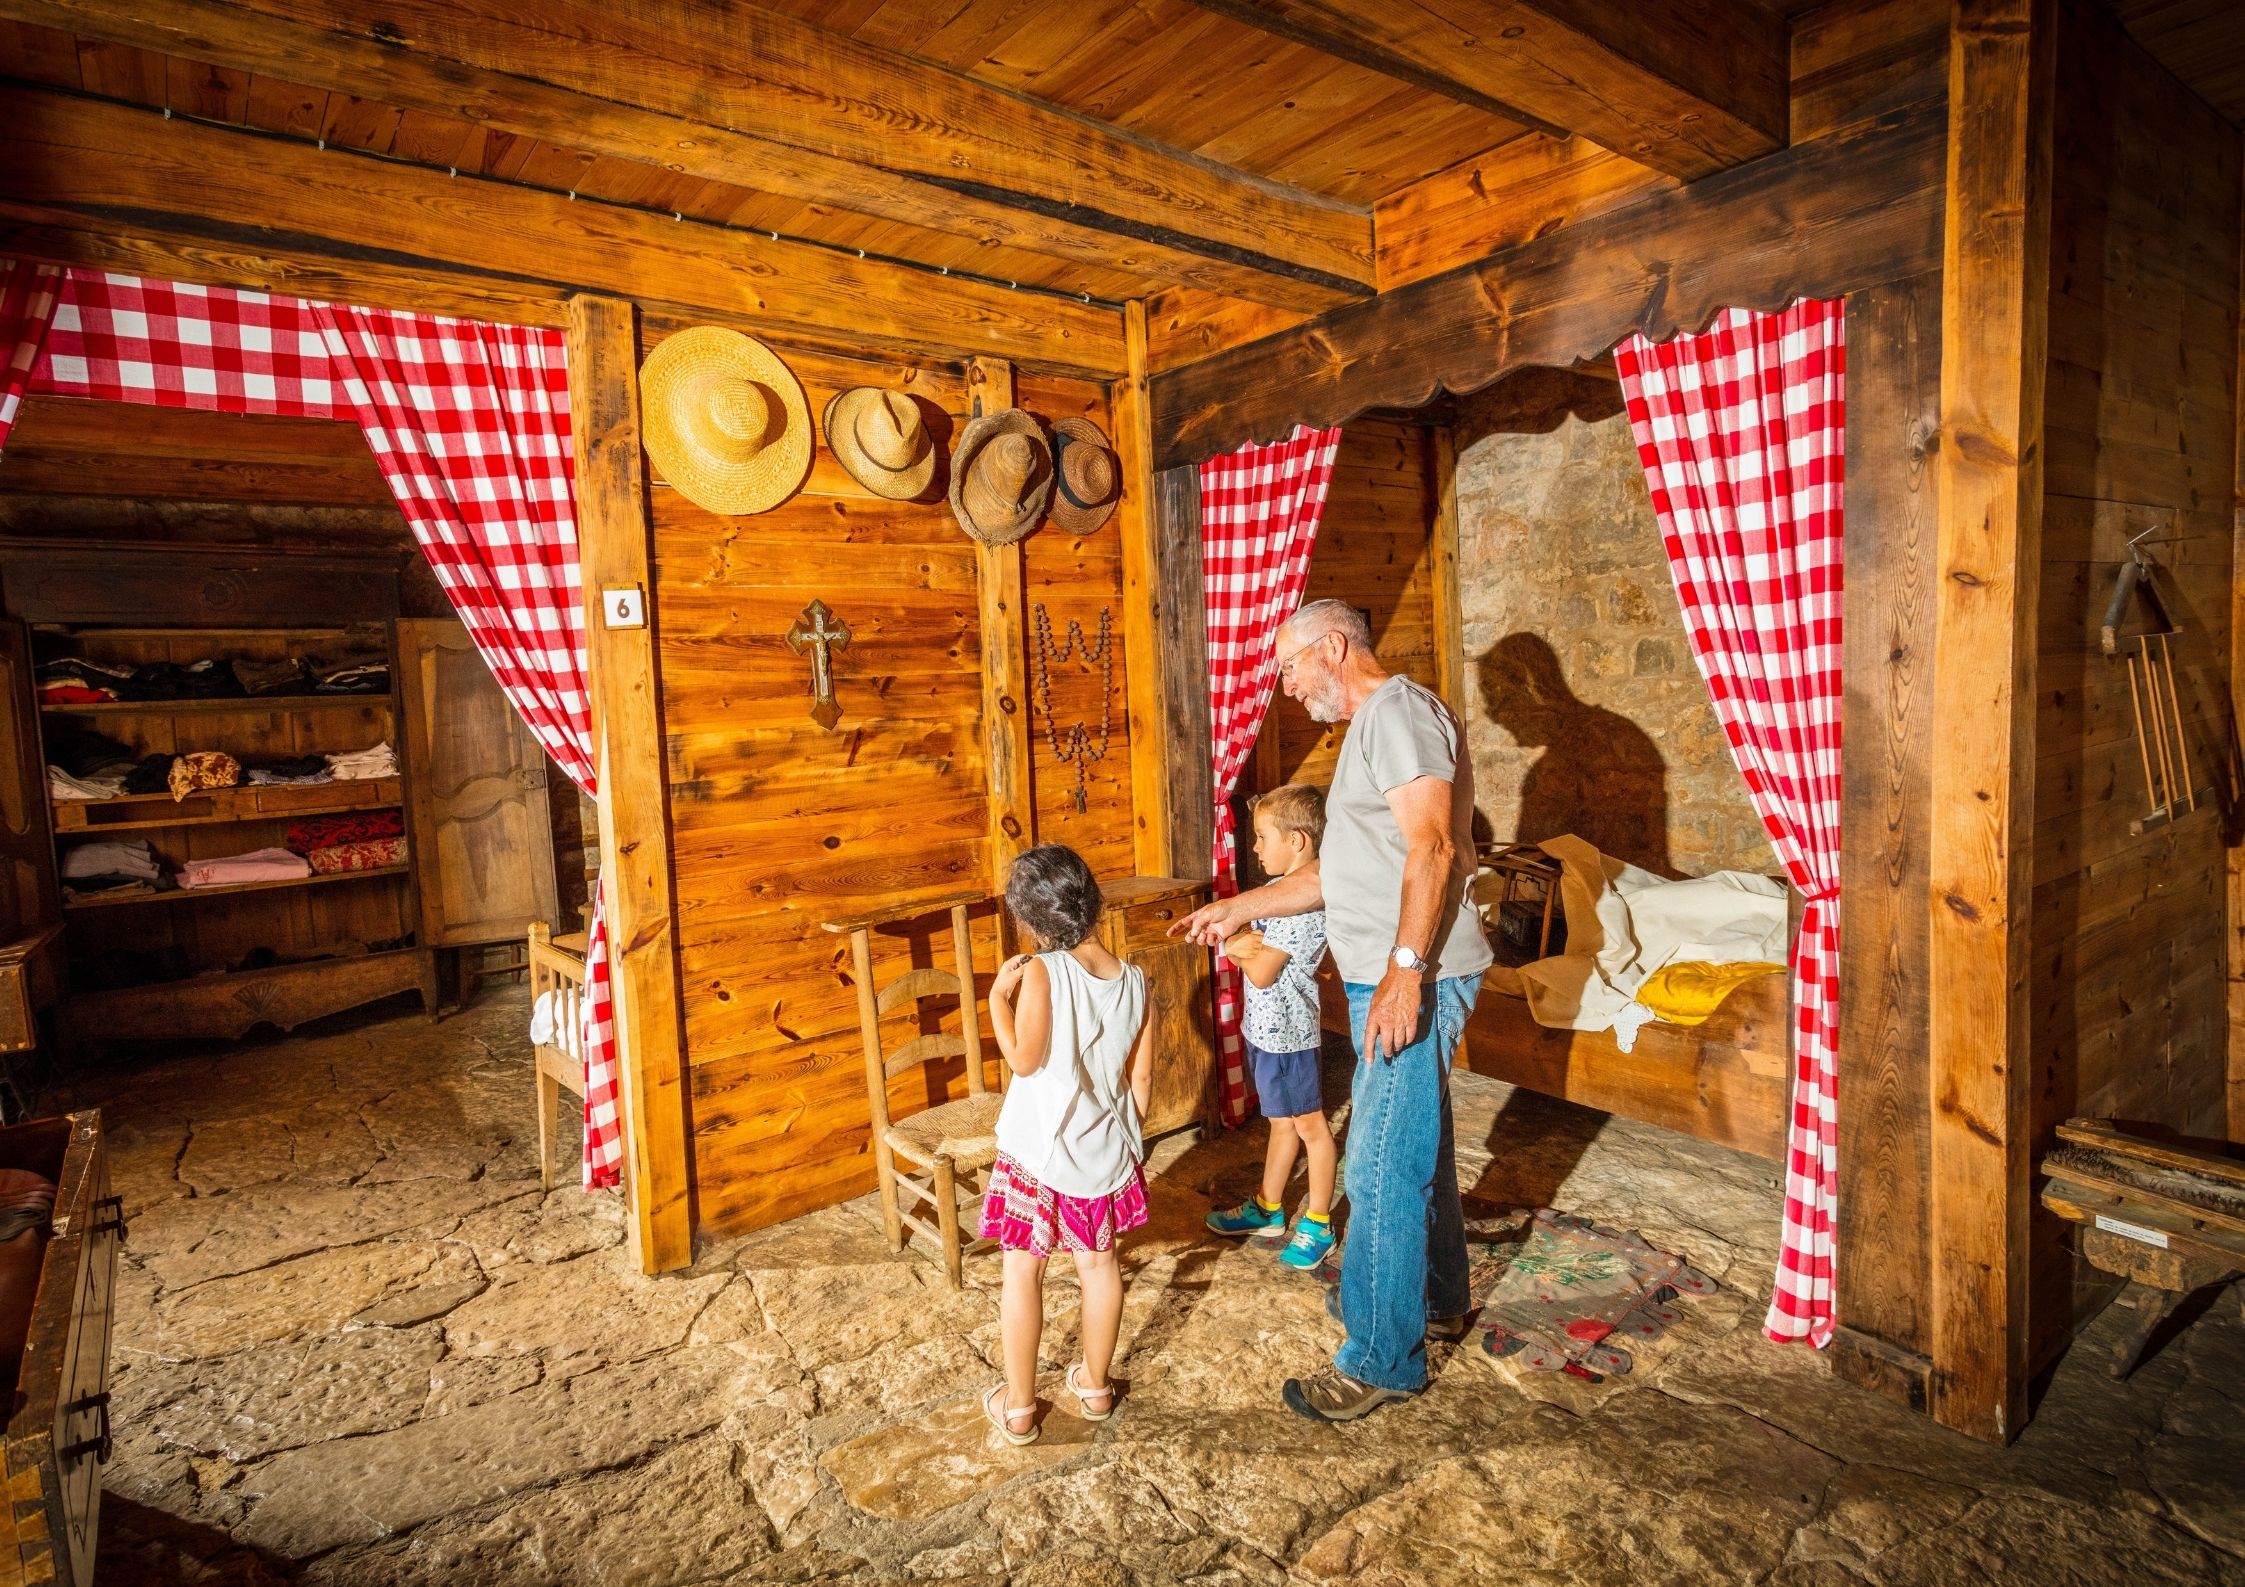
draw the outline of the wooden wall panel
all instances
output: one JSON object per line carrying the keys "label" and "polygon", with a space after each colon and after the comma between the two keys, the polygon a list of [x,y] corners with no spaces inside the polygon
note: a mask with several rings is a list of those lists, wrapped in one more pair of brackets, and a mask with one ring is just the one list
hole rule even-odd
{"label": "wooden wall panel", "polygon": [[[1431,533],[1438,502],[1432,479],[1433,445],[1431,430],[1408,420],[1368,416],[1345,425],[1329,495],[1305,589],[1305,600],[1339,599],[1370,612],[1376,654],[1388,668],[1434,688],[1439,686]],[[1345,724],[1317,724],[1296,701],[1275,696],[1245,790],[1292,780],[1329,784]],[[1268,748],[1275,728],[1275,760]]]}
{"label": "wooden wall panel", "polygon": [[[822,920],[990,885],[975,550],[944,500],[945,470],[923,500],[897,503],[867,493],[834,461],[819,433],[807,488],[767,513],[737,519],[705,512],[657,479],[651,497],[698,1230],[713,1237],[742,1232],[863,1191],[873,1184],[863,1064],[847,942],[821,930]],[[1073,809],[1073,769],[1058,763],[1035,703],[1031,782],[1039,839],[1072,843],[1103,877],[1131,872],[1131,809],[1118,524],[1113,520],[1082,538],[1041,527],[1022,546],[1026,599],[1047,607],[1062,638],[1071,619],[1095,636],[1102,606],[1113,612],[1114,688],[1107,755],[1091,767],[1084,812]],[[858,383],[897,387],[919,398],[945,456],[968,412],[963,368],[773,342],[805,388],[814,423],[834,393]],[[811,599],[823,599],[853,635],[833,661],[841,720],[831,733],[810,720],[809,662],[788,649],[783,634]],[[1110,429],[1104,388],[1085,381],[1022,376],[1016,400],[1044,420],[1079,415]],[[1099,675],[1071,662],[1054,674],[1053,707],[1065,724],[1088,719],[1097,738]],[[944,963],[946,938],[876,936],[875,971],[884,980],[910,963]],[[907,1114],[929,1103],[928,1084],[908,1075],[891,1086],[891,1108]],[[997,963],[992,916],[979,917],[977,960],[986,976]],[[651,315],[642,328],[645,349],[681,323]]]}
{"label": "wooden wall panel", "polygon": [[[2125,664],[2098,651],[2097,629],[2129,536],[2151,531],[2165,599],[2182,631],[2173,648],[2194,786],[2217,784],[2229,735],[2240,222],[2238,135],[2090,4],[2061,7],[2051,253],[2045,533],[2036,638],[2039,668],[2033,857],[2032,1126],[2039,1151],[2059,1121],[2082,1112],[2220,1138],[2226,1134],[2227,1024],[2221,932],[2225,861],[2221,815],[2210,807],[2141,838],[2127,828],[2149,805],[2134,734]],[[2062,1346],[2076,1317],[2075,1268],[2059,1221],[2037,1216],[2029,1304],[2034,1365]]]}

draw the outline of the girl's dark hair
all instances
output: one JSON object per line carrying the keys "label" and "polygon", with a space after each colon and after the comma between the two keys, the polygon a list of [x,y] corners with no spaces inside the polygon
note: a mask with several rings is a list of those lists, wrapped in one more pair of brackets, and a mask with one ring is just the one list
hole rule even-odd
{"label": "girl's dark hair", "polygon": [[1104,906],[1100,888],[1087,864],[1075,851],[1061,844],[1044,844],[1029,849],[1014,862],[1004,896],[1010,914],[1053,949],[1070,949],[1087,938],[1097,924]]}

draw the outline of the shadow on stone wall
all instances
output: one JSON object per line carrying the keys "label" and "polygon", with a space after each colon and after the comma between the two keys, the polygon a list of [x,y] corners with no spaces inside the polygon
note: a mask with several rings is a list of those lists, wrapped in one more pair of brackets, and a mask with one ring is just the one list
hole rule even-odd
{"label": "shadow on stone wall", "polygon": [[1558,657],[1542,635],[1517,631],[1497,641],[1475,661],[1483,712],[1523,747],[1543,750],[1523,782],[1516,831],[1519,841],[1535,842],[1573,832],[1608,854],[1668,877],[1676,874],[1670,864],[1667,766],[1652,738],[1626,716],[1578,699],[1567,683]]}

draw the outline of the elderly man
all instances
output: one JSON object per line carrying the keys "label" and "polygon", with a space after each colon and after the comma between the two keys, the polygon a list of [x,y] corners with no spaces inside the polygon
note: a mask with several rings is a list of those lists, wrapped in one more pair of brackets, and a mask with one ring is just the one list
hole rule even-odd
{"label": "elderly man", "polygon": [[1279,686],[1319,721],[1351,721],[1328,797],[1326,834],[1320,860],[1266,886],[1208,905],[1173,928],[1212,948],[1253,919],[1326,909],[1328,942],[1347,991],[1358,1062],[1348,1131],[1347,1190],[1351,1212],[1336,1311],[1348,1336],[1329,1368],[1284,1386],[1287,1406],[1316,1421],[1346,1421],[1417,1393],[1427,1384],[1426,1336],[1462,1339],[1470,1299],[1447,1070],[1492,954],[1465,893],[1472,871],[1472,777],[1462,727],[1438,696],[1379,665],[1363,615],[1339,601],[1319,601],[1300,608],[1276,636]]}

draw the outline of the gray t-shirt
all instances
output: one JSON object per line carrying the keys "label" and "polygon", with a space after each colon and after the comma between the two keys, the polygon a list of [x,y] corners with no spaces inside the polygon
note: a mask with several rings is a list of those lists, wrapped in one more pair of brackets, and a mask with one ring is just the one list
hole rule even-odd
{"label": "gray t-shirt", "polygon": [[[1355,714],[1343,741],[1327,802],[1320,866],[1328,945],[1344,982],[1376,984],[1387,970],[1397,935],[1407,845],[1385,795],[1422,776],[1451,782],[1454,839],[1461,866],[1472,866],[1473,773],[1459,722],[1436,695],[1399,675],[1379,687]],[[1431,959],[1433,979],[1478,975],[1492,963],[1492,955],[1467,893],[1468,869],[1454,874]]]}

